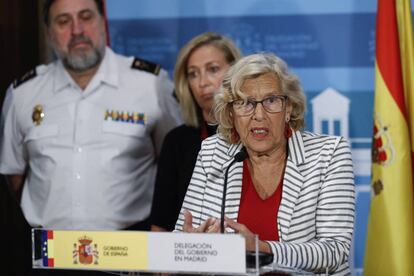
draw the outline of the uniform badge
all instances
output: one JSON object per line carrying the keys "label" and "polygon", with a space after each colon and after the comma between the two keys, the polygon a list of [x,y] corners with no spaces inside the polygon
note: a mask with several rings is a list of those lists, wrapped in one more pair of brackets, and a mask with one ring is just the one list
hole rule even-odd
{"label": "uniform badge", "polygon": [[33,122],[36,126],[40,125],[43,119],[45,114],[44,114],[42,105],[36,105],[33,110],[32,117]]}

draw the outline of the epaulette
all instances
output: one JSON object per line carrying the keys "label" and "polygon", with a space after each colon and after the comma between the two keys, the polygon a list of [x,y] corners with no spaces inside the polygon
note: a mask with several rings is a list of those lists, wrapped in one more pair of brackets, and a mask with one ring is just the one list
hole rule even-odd
{"label": "epaulette", "polygon": [[18,86],[31,79],[37,76],[37,74],[36,69],[32,69],[26,73],[21,77],[17,79],[14,80],[13,84],[13,88],[17,88]]}
{"label": "epaulette", "polygon": [[161,69],[161,66],[155,63],[150,62],[139,58],[135,58],[131,66],[131,68],[145,71],[153,74],[158,75]]}

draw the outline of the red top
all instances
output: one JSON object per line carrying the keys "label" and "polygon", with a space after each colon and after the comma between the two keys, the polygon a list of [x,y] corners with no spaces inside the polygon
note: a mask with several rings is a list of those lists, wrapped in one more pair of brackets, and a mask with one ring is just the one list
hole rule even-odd
{"label": "red top", "polygon": [[243,175],[242,190],[238,218],[238,223],[243,224],[252,232],[259,235],[259,240],[267,240],[278,241],[279,239],[277,223],[277,215],[281,201],[283,177],[281,179],[276,191],[269,198],[262,200],[256,191],[248,168],[247,161],[244,161],[243,168]]}

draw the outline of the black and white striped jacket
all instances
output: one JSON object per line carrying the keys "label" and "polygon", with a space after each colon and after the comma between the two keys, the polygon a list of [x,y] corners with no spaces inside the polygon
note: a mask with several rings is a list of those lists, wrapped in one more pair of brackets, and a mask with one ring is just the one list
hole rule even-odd
{"label": "black and white striped jacket", "polygon": [[[353,168],[350,149],[344,138],[296,131],[288,141],[289,152],[284,176],[282,198],[277,218],[280,242],[268,241],[274,255],[275,264],[299,269],[324,272],[328,269],[331,274],[346,275],[350,274],[348,259],[354,227],[355,196]],[[233,159],[235,154],[241,150],[242,144],[229,144],[216,134],[203,142],[176,226],[176,231],[181,231],[183,223],[183,209],[187,209],[192,213],[194,227],[198,226],[205,220],[210,217],[220,218],[224,174],[225,170]],[[225,213],[230,219],[237,220],[242,188],[243,165],[241,161],[233,165],[229,171]]]}

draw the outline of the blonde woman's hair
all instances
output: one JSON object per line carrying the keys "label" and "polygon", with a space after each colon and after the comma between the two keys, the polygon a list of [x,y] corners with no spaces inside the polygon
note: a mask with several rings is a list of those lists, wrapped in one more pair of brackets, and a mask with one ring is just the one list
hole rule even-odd
{"label": "blonde woman's hair", "polygon": [[268,73],[273,73],[279,81],[281,86],[282,94],[287,96],[287,106],[290,106],[292,109],[289,122],[290,127],[297,131],[304,127],[304,116],[306,109],[306,99],[299,80],[296,76],[290,72],[287,65],[283,60],[271,53],[259,53],[246,56],[235,63],[227,72],[224,77],[220,91],[215,95],[214,116],[218,123],[218,132],[230,143],[236,143],[239,141],[234,141],[234,123],[232,109],[232,101],[246,97],[240,89],[246,79],[253,79]]}
{"label": "blonde woman's hair", "polygon": [[189,85],[187,74],[188,59],[194,51],[202,46],[211,45],[222,51],[228,63],[231,64],[242,56],[239,49],[231,39],[213,32],[207,32],[199,35],[190,40],[186,45],[182,47],[178,55],[174,71],[174,81],[177,97],[179,101],[184,121],[187,126],[199,127],[203,121],[200,108],[195,100]]}

